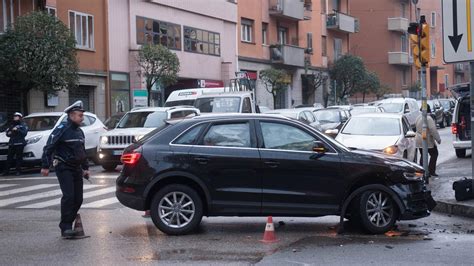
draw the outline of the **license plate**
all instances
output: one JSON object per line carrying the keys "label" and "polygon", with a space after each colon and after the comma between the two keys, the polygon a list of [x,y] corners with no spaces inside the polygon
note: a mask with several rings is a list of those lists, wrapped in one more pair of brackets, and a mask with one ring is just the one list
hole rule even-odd
{"label": "license plate", "polygon": [[123,153],[123,151],[119,150],[115,150],[114,152],[113,150],[113,155],[122,155]]}

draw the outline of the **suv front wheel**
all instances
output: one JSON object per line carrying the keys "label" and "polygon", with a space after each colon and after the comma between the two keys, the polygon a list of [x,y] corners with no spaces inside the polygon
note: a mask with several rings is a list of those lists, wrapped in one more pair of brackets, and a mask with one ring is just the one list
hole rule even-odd
{"label": "suv front wheel", "polygon": [[466,156],[466,149],[455,149],[456,154],[457,158],[465,158]]}
{"label": "suv front wheel", "polygon": [[371,190],[363,193],[359,198],[359,210],[358,217],[363,228],[368,232],[374,234],[381,234],[386,232],[393,228],[398,216],[398,209],[390,195],[384,191],[378,190]]}
{"label": "suv front wheel", "polygon": [[150,208],[150,213],[152,220],[157,228],[164,233],[171,235],[184,235],[196,230],[200,223],[203,215],[203,204],[201,199],[196,191],[188,186],[177,184],[172,184],[161,189],[153,198]]}

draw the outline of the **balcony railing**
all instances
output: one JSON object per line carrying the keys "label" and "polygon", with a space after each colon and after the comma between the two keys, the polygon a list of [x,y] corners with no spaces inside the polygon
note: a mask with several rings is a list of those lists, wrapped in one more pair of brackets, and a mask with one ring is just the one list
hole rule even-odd
{"label": "balcony railing", "polygon": [[303,67],[304,63],[305,49],[301,47],[291,45],[282,44],[270,45],[270,55],[272,63],[281,64],[290,66],[294,66]]}
{"label": "balcony railing", "polygon": [[326,23],[327,29],[334,30],[347,33],[353,33],[357,32],[356,22],[356,18],[353,17],[339,12],[334,12],[336,13],[328,14],[327,17]]}
{"label": "balcony railing", "polygon": [[388,58],[389,64],[395,65],[408,66],[410,65],[410,61],[409,54],[406,52],[388,52]]}
{"label": "balcony railing", "polygon": [[400,17],[395,17],[397,18],[388,18],[388,30],[393,31],[406,32],[408,28],[409,24],[409,23],[408,19]]}
{"label": "balcony railing", "polygon": [[305,19],[305,9],[303,0],[269,0],[269,11],[270,15],[289,19],[294,20],[301,20]]}

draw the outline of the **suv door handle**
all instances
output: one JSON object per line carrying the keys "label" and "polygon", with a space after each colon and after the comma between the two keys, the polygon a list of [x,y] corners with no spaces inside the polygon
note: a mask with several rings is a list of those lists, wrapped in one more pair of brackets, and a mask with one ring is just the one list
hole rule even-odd
{"label": "suv door handle", "polygon": [[273,161],[265,161],[264,164],[271,168],[277,168],[280,164],[279,162]]}
{"label": "suv door handle", "polygon": [[203,165],[208,163],[209,159],[204,157],[195,157],[194,159],[198,164],[202,164]]}

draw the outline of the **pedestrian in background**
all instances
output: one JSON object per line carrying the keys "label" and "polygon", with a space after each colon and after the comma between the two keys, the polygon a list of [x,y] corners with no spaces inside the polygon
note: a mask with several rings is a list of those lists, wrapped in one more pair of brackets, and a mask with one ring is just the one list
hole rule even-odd
{"label": "pedestrian in background", "polygon": [[59,226],[61,231],[61,236],[65,238],[74,238],[78,233],[72,229],[73,223],[82,204],[83,200],[83,178],[89,179],[89,170],[85,147],[85,136],[80,126],[84,119],[84,109],[81,101],[78,101],[64,110],[68,116],[67,120],[56,127],[49,137],[43,153],[41,175],[48,176],[50,167],[54,165],[60,188],[63,195],[61,199],[61,218]]}
{"label": "pedestrian in background", "polygon": [[16,112],[13,117],[13,121],[9,127],[6,131],[6,136],[10,138],[9,143],[7,159],[3,175],[9,175],[10,169],[15,159],[16,170],[16,174],[18,177],[21,173],[21,169],[23,158],[23,151],[26,144],[25,138],[29,129],[23,121],[23,116],[20,112]]}
{"label": "pedestrian in background", "polygon": [[[427,131],[426,138],[428,145],[429,163],[428,167],[429,171],[428,176],[439,176],[436,172],[436,167],[438,155],[437,143],[441,145],[441,139],[435,123],[433,119],[430,115],[431,113],[431,109],[429,105],[427,105]],[[420,158],[420,165],[423,165],[423,147],[422,143],[423,121],[422,114],[420,114],[416,121],[416,146],[419,150],[421,155]]]}

